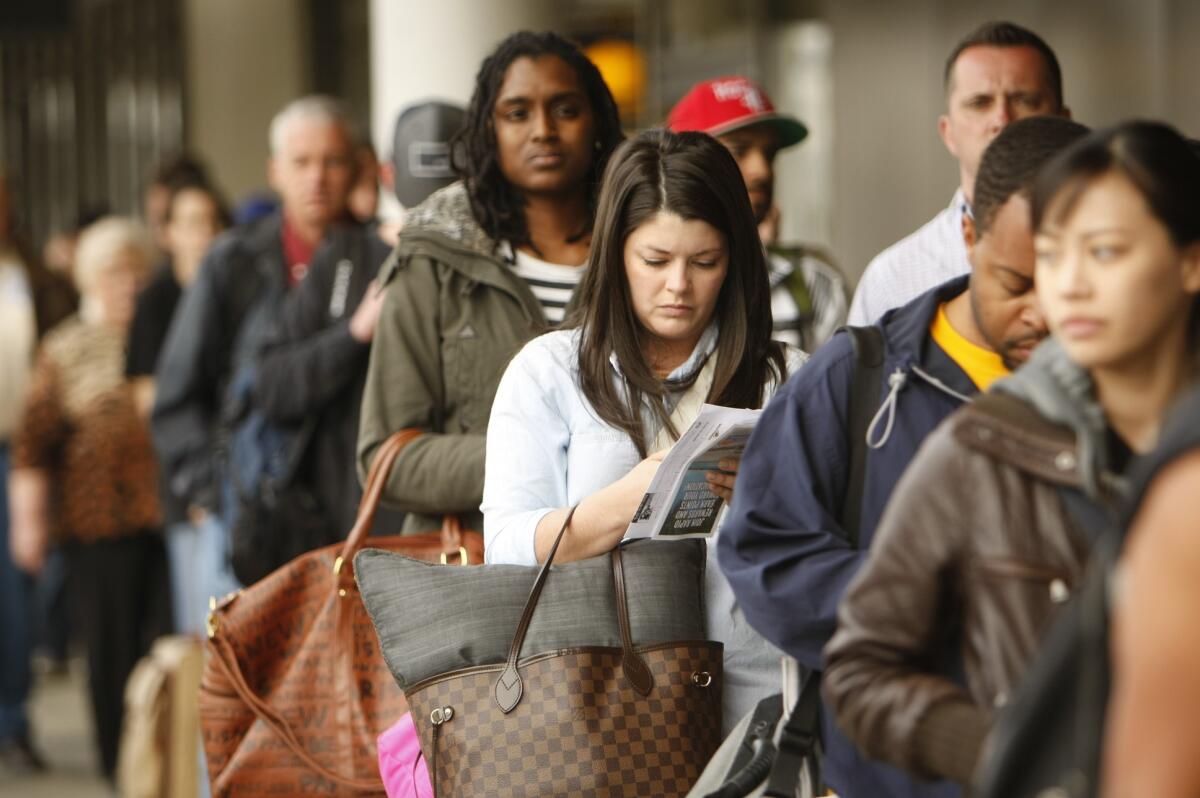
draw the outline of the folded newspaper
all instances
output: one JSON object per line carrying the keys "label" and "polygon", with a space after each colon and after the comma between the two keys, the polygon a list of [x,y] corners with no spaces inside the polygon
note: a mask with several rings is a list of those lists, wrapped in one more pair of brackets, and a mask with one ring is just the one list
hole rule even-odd
{"label": "folded newspaper", "polygon": [[681,436],[659,467],[625,534],[623,539],[708,537],[714,533],[723,502],[708,486],[706,472],[718,470],[718,462],[724,458],[740,457],[762,411],[732,408],[705,404],[694,421]]}

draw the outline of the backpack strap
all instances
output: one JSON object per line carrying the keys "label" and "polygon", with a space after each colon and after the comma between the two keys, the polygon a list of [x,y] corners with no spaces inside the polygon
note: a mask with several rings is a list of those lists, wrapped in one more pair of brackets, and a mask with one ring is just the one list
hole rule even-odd
{"label": "backpack strap", "polygon": [[[755,735],[756,724],[752,722],[738,756],[730,769],[728,781],[707,798],[723,798],[749,795],[757,784],[765,782],[763,795],[767,798],[795,798],[801,778],[805,778],[814,795],[821,787],[821,673],[813,671],[808,673],[789,715],[783,724],[776,749],[763,745]],[[852,547],[859,548],[862,503],[868,454],[867,431],[878,408],[884,361],[884,341],[881,329],[876,326],[858,327],[848,326],[842,328],[850,337],[855,355],[847,429],[850,456],[847,485],[839,518],[841,528]],[[767,711],[768,701],[783,701],[782,697],[777,695],[760,703],[754,715]],[[759,748],[757,756],[746,755]]]}
{"label": "backpack strap", "polygon": [[[738,774],[747,769],[755,758],[762,758],[762,750],[771,743],[777,724],[783,716],[783,703],[781,694],[774,694],[759,701],[752,714],[750,722],[737,753],[729,770],[730,774]],[[766,773],[762,772],[751,784],[751,787],[761,782]],[[773,746],[768,760],[774,759]],[[760,741],[765,741],[765,744],[755,745]]]}
{"label": "backpack strap", "polygon": [[820,712],[821,706],[819,674],[813,672],[805,682],[795,706],[783,727],[774,764],[769,773],[763,794],[764,798],[794,798],[805,765],[808,765],[808,779],[814,795],[821,785],[820,760],[818,749],[820,742]]}
{"label": "backpack strap", "polygon": [[[881,329],[876,326],[847,326],[842,328],[850,337],[855,355],[847,429],[850,454],[847,485],[839,518],[842,531],[853,548],[860,548],[862,505],[869,448],[866,439],[871,420],[878,408],[884,361],[884,341]],[[808,674],[780,736],[776,758],[768,777],[763,795],[767,797],[793,798],[807,763],[807,777],[814,795],[821,784],[820,762],[821,706],[821,673],[814,670]]]}
{"label": "backpack strap", "polygon": [[876,326],[847,326],[842,328],[850,337],[855,353],[855,365],[851,387],[848,421],[848,435],[850,456],[847,485],[839,518],[841,526],[853,548],[859,548],[862,516],[862,505],[869,449],[866,442],[867,430],[878,407],[884,360],[884,342],[881,329]]}
{"label": "backpack strap", "polygon": [[759,701],[748,721],[738,748],[726,773],[726,779],[716,790],[703,794],[703,798],[744,798],[749,795],[767,778],[777,757],[777,750],[774,743],[776,729],[783,715],[783,697],[778,693]]}

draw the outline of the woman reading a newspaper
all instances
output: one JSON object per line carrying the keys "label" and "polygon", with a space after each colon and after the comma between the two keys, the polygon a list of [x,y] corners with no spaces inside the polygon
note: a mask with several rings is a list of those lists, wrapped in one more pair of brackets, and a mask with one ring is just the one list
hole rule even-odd
{"label": "woman reading a newspaper", "polygon": [[[746,190],[734,160],[721,145],[707,135],[651,130],[621,145],[606,170],[588,264],[569,327],[534,339],[513,359],[500,382],[488,425],[483,509],[487,561],[531,565],[544,560],[572,505],[577,508],[556,555],[556,563],[602,555],[620,542],[635,515],[643,515],[654,497],[643,498],[664,457],[707,403],[734,408],[760,408],[805,356],[772,340],[768,277]],[[746,624],[714,560],[705,571],[709,636],[725,644],[724,724],[726,731],[759,700],[779,690],[779,653]],[[735,481],[737,458],[725,458],[706,476],[713,493],[728,501]]]}

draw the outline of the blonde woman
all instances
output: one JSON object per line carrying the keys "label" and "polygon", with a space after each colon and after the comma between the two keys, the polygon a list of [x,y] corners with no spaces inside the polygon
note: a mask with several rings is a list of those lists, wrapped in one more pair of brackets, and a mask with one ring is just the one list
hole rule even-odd
{"label": "blonde woman", "polygon": [[13,559],[31,574],[39,571],[49,537],[59,534],[68,546],[71,590],[77,603],[87,650],[90,693],[102,769],[110,779],[115,771],[125,679],[155,637],[170,630],[170,610],[165,553],[161,537],[156,465],[145,418],[137,412],[133,391],[125,375],[125,345],[138,291],[150,272],[151,247],[144,231],[132,220],[112,217],[98,221],[80,235],[73,272],[81,295],[81,310],[51,331],[42,342],[13,444],[10,486]]}

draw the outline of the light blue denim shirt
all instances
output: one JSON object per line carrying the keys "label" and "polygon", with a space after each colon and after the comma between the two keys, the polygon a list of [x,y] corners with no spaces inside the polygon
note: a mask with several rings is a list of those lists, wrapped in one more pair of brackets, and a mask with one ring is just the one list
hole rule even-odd
{"label": "light blue denim shirt", "polygon": [[[488,428],[482,509],[487,562],[536,565],[534,540],[537,524],[549,511],[574,505],[622,477],[641,461],[631,438],[600,419],[581,392],[578,371],[578,329],[550,332],[528,343],[509,364],[496,392]],[[710,540],[706,573],[706,605],[709,636],[725,644],[724,729],[725,733],[762,698],[780,691],[780,652],[748,626],[718,565]],[[667,378],[670,382],[698,368],[716,345],[716,328],[712,327],[701,340],[691,358]],[[808,356],[789,347],[788,366],[790,375]],[[613,379],[620,379],[615,361]]]}

